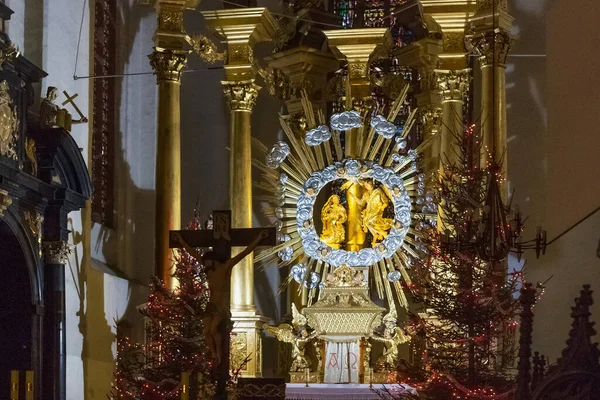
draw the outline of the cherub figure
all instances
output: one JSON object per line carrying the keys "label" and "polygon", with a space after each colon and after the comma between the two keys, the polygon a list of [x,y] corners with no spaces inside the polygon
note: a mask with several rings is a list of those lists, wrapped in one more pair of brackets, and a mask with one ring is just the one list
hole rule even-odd
{"label": "cherub figure", "polygon": [[222,322],[227,322],[232,318],[229,310],[230,288],[230,284],[231,272],[234,266],[242,260],[256,248],[262,240],[268,237],[268,230],[263,230],[254,241],[241,252],[225,262],[213,261],[210,263],[205,261],[203,255],[193,248],[177,233],[173,233],[173,237],[184,247],[187,252],[205,266],[205,271],[207,276],[210,293],[209,301],[205,311],[204,323],[205,335],[208,345],[217,366],[222,362],[222,334],[219,328]]}

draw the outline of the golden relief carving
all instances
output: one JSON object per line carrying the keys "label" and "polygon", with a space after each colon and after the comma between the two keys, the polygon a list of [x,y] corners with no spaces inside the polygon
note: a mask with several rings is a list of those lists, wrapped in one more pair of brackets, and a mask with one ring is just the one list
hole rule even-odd
{"label": "golden relief carving", "polygon": [[356,61],[348,64],[348,75],[351,80],[358,78],[365,78],[368,76],[369,68],[369,63],[365,61],[366,62],[362,62]]}
{"label": "golden relief carving", "polygon": [[448,32],[443,34],[442,45],[445,53],[463,53],[465,50],[464,36],[463,32]]}
{"label": "golden relief carving", "polygon": [[451,101],[455,100],[459,101],[463,101],[469,89],[470,81],[470,69],[464,69],[462,70],[436,70],[435,75],[437,88],[442,96],[442,101]]}
{"label": "golden relief carving", "polygon": [[431,106],[427,106],[419,111],[423,128],[426,135],[438,134],[441,130],[442,122],[442,111],[440,107]]}
{"label": "golden relief carving", "polygon": [[505,67],[507,57],[512,45],[513,40],[508,33],[499,29],[493,32],[485,32],[467,36],[467,43],[469,50],[478,55],[482,67],[493,65]]}
{"label": "golden relief carving", "polygon": [[2,217],[6,214],[4,214],[8,208],[12,203],[12,199],[11,198],[6,190],[0,189],[0,217]]}
{"label": "golden relief carving", "polygon": [[321,213],[321,218],[323,226],[320,237],[323,242],[331,246],[335,246],[339,247],[339,244],[343,243],[345,239],[345,229],[344,224],[347,219],[346,209],[340,204],[340,199],[338,195],[332,195],[323,207]]}
{"label": "golden relief carving", "polygon": [[25,149],[26,155],[30,163],[31,169],[31,173],[34,177],[38,175],[38,169],[36,149],[36,144],[34,140],[30,138],[26,138]]}
{"label": "golden relief carving", "polygon": [[222,82],[225,97],[231,111],[236,110],[251,111],[255,104],[260,87],[254,83],[253,79],[248,81],[240,81]]}
{"label": "golden relief carving", "polygon": [[507,0],[477,0],[477,12],[484,11],[496,11],[500,10],[504,11],[508,11],[508,7]]}
{"label": "golden relief carving", "polygon": [[155,48],[154,52],[148,56],[152,67],[157,77],[157,83],[159,83],[167,81],[180,82],[182,71],[187,63],[187,57],[188,51],[168,50]]}
{"label": "golden relief carving", "polygon": [[19,135],[18,130],[18,125],[19,123],[16,109],[13,105],[13,102],[9,91],[9,87],[7,82],[4,80],[0,82],[0,155],[17,160],[16,146]]}
{"label": "golden relief carving", "polygon": [[[383,217],[385,211],[389,205],[390,199],[381,187],[375,188],[374,180],[364,179],[359,181],[360,186],[364,189],[363,198],[357,198],[352,191],[348,191],[349,196],[353,197],[361,209],[361,220],[362,228],[365,233],[370,232],[373,237],[372,246],[374,247],[387,237],[387,235],[393,224],[393,219]],[[341,188],[346,188],[350,181]]]}
{"label": "golden relief carving", "polygon": [[242,372],[247,370],[247,366],[245,362],[247,355],[247,333],[243,332],[239,332],[231,337],[230,348],[230,370],[236,370],[241,367]]}
{"label": "golden relief carving", "polygon": [[158,30],[169,31],[183,32],[183,10],[160,10],[158,17]]}
{"label": "golden relief carving", "polygon": [[38,248],[41,256],[42,248],[42,225],[44,219],[40,213],[36,211],[24,211],[24,219],[26,223],[27,223],[32,234],[36,239],[38,244]]}
{"label": "golden relief carving", "polygon": [[189,37],[189,42],[192,47],[194,52],[205,62],[210,63],[214,63],[218,61],[224,61],[228,53],[224,52],[219,53],[216,44],[205,36],[200,34],[196,34]]}
{"label": "golden relief carving", "polygon": [[253,50],[251,46],[245,43],[237,44],[233,43],[228,45],[227,62],[228,65],[234,65],[243,64],[241,65],[253,64],[254,61],[253,56]]}

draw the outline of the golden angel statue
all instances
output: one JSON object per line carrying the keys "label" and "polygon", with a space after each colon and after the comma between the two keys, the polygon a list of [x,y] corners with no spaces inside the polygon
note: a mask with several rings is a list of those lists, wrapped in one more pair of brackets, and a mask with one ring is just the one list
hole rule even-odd
{"label": "golden angel statue", "polygon": [[303,371],[310,367],[310,362],[306,357],[305,352],[307,343],[317,336],[316,331],[309,335],[306,329],[300,329],[299,333],[295,333],[292,326],[284,323],[276,327],[272,326],[265,326],[265,329],[276,337],[279,341],[292,344],[292,365],[290,371],[293,372]]}
{"label": "golden angel statue", "polygon": [[344,224],[347,219],[347,213],[345,208],[341,205],[339,196],[334,194],[330,196],[328,200],[322,209],[321,215],[322,225],[323,223],[322,233],[320,237],[323,242],[331,246],[336,246],[342,243],[345,238],[345,231]]}
{"label": "golden angel statue", "polygon": [[[363,197],[356,200],[362,208],[362,223],[364,232],[370,232],[373,237],[372,245],[374,246],[382,241],[387,235],[393,224],[393,219],[383,217],[384,212],[389,204],[389,198],[381,187],[375,188],[373,180],[365,179],[358,182],[365,190]],[[353,196],[352,192],[348,192]]]}
{"label": "golden angel statue", "polygon": [[383,335],[373,335],[372,338],[376,341],[383,342],[385,346],[385,350],[381,357],[377,361],[377,368],[381,370],[391,370],[395,368],[398,361],[398,355],[399,353],[398,346],[411,340],[410,336],[406,335],[402,328],[397,326],[397,318],[396,310],[392,309],[389,313],[385,315],[383,319],[384,329]]}

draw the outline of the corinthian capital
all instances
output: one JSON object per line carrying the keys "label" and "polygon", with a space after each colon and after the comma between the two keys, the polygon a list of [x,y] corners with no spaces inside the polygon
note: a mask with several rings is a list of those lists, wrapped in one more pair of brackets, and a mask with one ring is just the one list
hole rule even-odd
{"label": "corinthian capital", "polygon": [[482,32],[467,36],[466,41],[467,45],[471,51],[478,55],[482,67],[491,65],[505,67],[506,61],[513,40],[505,30],[497,29],[494,31]]}
{"label": "corinthian capital", "polygon": [[180,82],[182,70],[186,66],[188,51],[180,50],[168,50],[160,49],[155,47],[154,52],[148,56],[150,60],[151,65],[154,70],[157,77],[157,83],[159,83],[167,81]]}
{"label": "corinthian capital", "polygon": [[54,241],[50,242],[43,242],[43,249],[45,258],[45,262],[49,264],[66,264],[69,256],[72,252],[72,247],[65,241]]}
{"label": "corinthian capital", "polygon": [[470,69],[464,69],[460,70],[435,70],[435,76],[436,88],[439,90],[442,97],[442,102],[451,101],[463,101],[469,89],[470,81]]}
{"label": "corinthian capital", "polygon": [[260,87],[254,83],[253,78],[252,80],[242,81],[222,81],[225,97],[229,106],[230,110],[235,111],[233,110],[251,111],[256,102],[256,100]]}

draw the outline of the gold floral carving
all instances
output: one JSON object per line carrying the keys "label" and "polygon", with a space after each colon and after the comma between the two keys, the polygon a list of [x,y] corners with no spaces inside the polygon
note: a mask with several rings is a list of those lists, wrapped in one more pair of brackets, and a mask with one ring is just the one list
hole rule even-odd
{"label": "gold floral carving", "polygon": [[504,11],[508,11],[507,0],[477,0],[477,12],[486,11],[496,11],[500,10]]}
{"label": "gold floral carving", "polygon": [[16,146],[19,135],[18,132],[18,125],[19,123],[16,109],[13,105],[13,102],[9,91],[9,87],[7,82],[4,80],[0,82],[0,155],[17,160]]}
{"label": "gold floral carving", "polygon": [[72,253],[72,246],[65,241],[53,241],[51,242],[44,242],[43,245],[44,254],[45,258],[45,262],[49,264],[66,264],[68,260],[68,256]]}
{"label": "gold floral carving", "polygon": [[236,370],[242,367],[241,371],[246,371],[247,367],[247,363],[244,362],[247,356],[247,333],[243,332],[239,332],[232,336],[230,344],[230,370]]}
{"label": "gold floral carving", "polygon": [[461,32],[448,32],[443,35],[443,39],[442,41],[443,45],[443,49],[445,53],[462,53],[465,51],[464,40],[464,34]]}
{"label": "gold floral carving", "polygon": [[513,40],[510,36],[509,33],[499,29],[492,32],[485,32],[468,36],[467,37],[467,44],[470,50],[479,56],[479,60],[482,66],[488,66],[493,65],[505,67],[507,57],[512,45]]}
{"label": "gold floral carving", "polygon": [[255,104],[260,87],[255,84],[253,79],[248,81],[230,81],[232,82],[226,81],[222,82],[225,97],[229,106],[230,110],[234,110],[251,111]]}
{"label": "gold floral carving", "polygon": [[0,189],[0,217],[3,217],[5,212],[12,203],[12,200],[7,191]]}
{"label": "gold floral carving", "polygon": [[469,89],[470,81],[470,69],[464,69],[462,70],[436,70],[435,72],[436,86],[442,96],[442,101],[463,101]]}
{"label": "gold floral carving", "polygon": [[36,144],[34,140],[30,138],[26,138],[25,147],[26,156],[30,162],[31,168],[31,173],[34,177],[38,175],[38,169],[36,149]]}
{"label": "gold floral carving", "polygon": [[360,62],[356,61],[358,62],[353,62],[348,64],[348,75],[350,79],[365,78],[368,76],[369,68],[369,63],[365,61],[366,62]]}
{"label": "gold floral carving", "polygon": [[224,61],[226,58],[226,52],[219,53],[216,46],[214,42],[209,39],[205,36],[200,34],[190,36],[190,43],[195,53],[205,62],[210,63],[214,63],[218,61]]}
{"label": "gold floral carving", "polygon": [[180,82],[182,70],[187,65],[187,57],[188,51],[164,50],[155,48],[154,52],[148,56],[150,60],[151,65],[154,70],[157,77],[157,83],[159,83],[167,81]]}
{"label": "gold floral carving", "polygon": [[244,65],[253,63],[253,51],[252,47],[245,43],[237,44],[228,44],[227,63],[229,65]]}
{"label": "gold floral carving", "polygon": [[436,134],[441,131],[442,121],[442,111],[440,107],[428,106],[419,110],[422,125],[424,129],[426,135]]}
{"label": "gold floral carving", "polygon": [[161,10],[158,16],[158,29],[164,31],[170,31],[183,32],[183,10]]}

